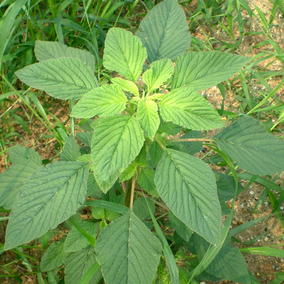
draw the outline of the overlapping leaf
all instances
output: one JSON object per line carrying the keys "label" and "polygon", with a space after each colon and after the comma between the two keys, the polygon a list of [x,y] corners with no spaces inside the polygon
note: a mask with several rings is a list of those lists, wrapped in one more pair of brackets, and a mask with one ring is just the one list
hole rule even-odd
{"label": "overlapping leaf", "polygon": [[173,59],[185,52],[190,47],[191,38],[183,9],[178,4],[176,0],[165,0],[153,8],[142,21],[136,34],[141,40],[143,44],[147,49],[149,63],[159,59],[166,58]]}
{"label": "overlapping leaf", "polygon": [[[86,247],[90,244],[86,238],[74,227],[72,227],[68,234],[66,239],[64,243],[64,251],[67,252],[75,252],[80,250]],[[78,224],[83,230],[95,237],[98,231],[99,223],[95,223],[84,221],[83,221]]]}
{"label": "overlapping leaf", "polygon": [[165,81],[171,77],[174,71],[174,67],[172,62],[168,59],[162,59],[153,62],[148,70],[145,71],[142,77],[144,82],[147,84],[149,93],[155,89],[159,88]]}
{"label": "overlapping leaf", "polygon": [[[69,253],[65,260],[65,279],[66,283],[71,284],[78,284],[82,278],[87,272],[90,267],[95,263],[96,263],[96,258],[94,249],[91,245],[87,247],[82,249],[82,250],[71,253]],[[94,284],[98,283],[101,278],[101,273],[100,269],[94,273],[93,277],[89,280],[88,284]]]}
{"label": "overlapping leaf", "polygon": [[41,236],[49,230],[54,228],[60,223],[66,220],[75,213],[78,208],[84,201],[87,189],[87,181],[89,164],[80,162],[66,162],[62,161],[53,163],[41,168],[31,176],[22,188],[14,203],[7,229],[5,248],[7,250],[32,240]]}
{"label": "overlapping leaf", "polygon": [[45,252],[41,260],[40,267],[41,271],[49,271],[53,270],[62,266],[67,255],[67,253],[63,251],[64,244],[65,243],[61,241],[59,242],[55,242],[51,244]]}
{"label": "overlapping leaf", "polygon": [[75,105],[72,111],[71,116],[82,118],[90,118],[96,115],[101,116],[108,116],[112,115],[117,114],[124,110],[127,99],[122,90],[118,86],[114,85],[105,85],[94,89],[85,94],[81,100]]}
{"label": "overlapping leaf", "polygon": [[7,209],[11,209],[14,202],[18,193],[31,175],[37,171],[41,166],[41,158],[38,153],[31,149],[19,146],[15,146],[17,147],[12,148],[9,153],[10,159],[13,163],[9,168],[0,175],[0,182],[1,186],[0,195],[0,205]]}
{"label": "overlapping leaf", "polygon": [[89,52],[85,50],[77,49],[78,48],[69,47],[59,42],[42,41],[38,40],[35,43],[35,54],[38,61],[40,61],[65,57],[75,58],[80,60],[90,66],[90,67],[93,71],[95,68],[95,59],[93,55]]}
{"label": "overlapping leaf", "polygon": [[162,249],[159,241],[155,236],[142,222],[135,214],[129,211],[125,215],[114,221],[102,230],[97,240],[96,246],[97,260],[101,266],[105,281],[110,284],[129,284],[127,283],[143,284],[152,283],[154,278],[159,261]]}
{"label": "overlapping leaf", "polygon": [[264,127],[260,125],[259,121],[250,117],[243,117],[225,129],[214,137],[215,140],[219,147],[231,157],[244,170],[246,170],[251,173],[261,175],[272,174],[284,171],[284,142],[267,132]]}
{"label": "overlapping leaf", "polygon": [[106,118],[101,118],[95,127],[92,142],[92,156],[94,167],[94,174],[97,182],[102,191],[106,193],[111,187],[113,185],[120,174],[135,158],[139,153],[143,145],[144,139],[143,132],[136,118],[124,115],[119,115]]}
{"label": "overlapping leaf", "polygon": [[217,128],[222,127],[224,124],[216,110],[212,106],[211,104],[198,93],[192,89],[186,86],[173,90],[166,95],[164,99],[159,103],[160,113],[162,117],[165,121],[169,121],[184,127],[194,130],[205,130]]}
{"label": "overlapping leaf", "polygon": [[198,90],[204,90],[221,82],[232,77],[236,73],[247,63],[251,60],[250,58],[232,54],[225,53],[221,52],[212,51],[210,52],[189,52],[180,56],[177,60],[174,74],[172,84],[172,88],[178,88],[182,86],[187,85],[191,88]]}
{"label": "overlapping leaf", "polygon": [[119,28],[112,28],[108,31],[105,43],[105,47],[103,61],[104,67],[110,70],[115,71],[126,78],[134,82],[136,82],[142,71],[143,64],[146,59],[147,55],[145,47],[142,45],[141,41],[130,32]]}
{"label": "overlapping leaf", "polygon": [[58,58],[56,59],[52,59],[27,66],[19,70],[15,73],[21,81],[30,86],[38,89],[46,91],[49,95],[62,100],[73,99],[79,99],[86,93],[92,89],[98,87],[98,82],[91,68],[83,62],[74,58]]}
{"label": "overlapping leaf", "polygon": [[143,129],[145,136],[151,138],[152,140],[154,136],[159,128],[160,120],[158,113],[158,108],[156,102],[152,101],[146,101],[146,102],[141,100],[138,104],[137,116],[136,116],[140,123],[142,129]]}
{"label": "overlapping leaf", "polygon": [[139,91],[137,85],[131,81],[125,80],[121,78],[117,77],[116,78],[112,78],[111,81],[114,84],[119,86],[122,90],[127,91],[133,94],[138,97],[139,95]]}
{"label": "overlapping leaf", "polygon": [[[222,279],[231,280],[238,283],[251,284],[250,278],[248,272],[246,263],[243,257],[238,248],[231,246],[230,241],[226,241],[214,259],[209,265],[206,269],[206,272],[217,277]],[[209,248],[209,244],[207,242],[197,235],[194,236],[196,245],[198,258],[201,260],[204,256],[205,251]]]}
{"label": "overlapping leaf", "polygon": [[176,217],[186,224],[189,228],[197,233],[211,243],[216,244],[220,238],[221,212],[220,204],[218,200],[216,183],[214,175],[209,166],[202,161],[188,154],[174,150],[166,149],[158,165],[155,176],[155,182],[160,196]]}
{"label": "overlapping leaf", "polygon": [[65,140],[65,144],[61,154],[60,159],[62,161],[76,161],[77,158],[81,156],[79,149],[79,147],[75,140],[74,136],[71,135]]}

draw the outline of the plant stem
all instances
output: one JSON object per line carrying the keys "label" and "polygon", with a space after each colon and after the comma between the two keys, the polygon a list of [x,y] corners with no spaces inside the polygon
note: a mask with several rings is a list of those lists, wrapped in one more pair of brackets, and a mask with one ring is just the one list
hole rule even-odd
{"label": "plant stem", "polygon": [[132,211],[134,198],[134,193],[136,182],[136,175],[134,175],[131,180],[131,189],[130,204],[130,208]]}
{"label": "plant stem", "polygon": [[156,136],[155,139],[155,140],[160,146],[163,150],[166,150],[166,148],[162,143]]}
{"label": "plant stem", "polygon": [[[164,209],[168,211],[169,209],[167,206],[159,202],[152,198],[152,200],[155,204]],[[141,196],[145,197],[145,195],[143,191],[141,192],[137,191],[137,194]]]}
{"label": "plant stem", "polygon": [[125,206],[129,207],[130,205],[131,189],[132,185],[132,181],[131,179],[127,181],[125,193],[124,204]]}
{"label": "plant stem", "polygon": [[[72,134],[75,138],[75,117],[71,117],[71,128]],[[69,106],[70,114],[75,104],[75,101],[72,99],[70,99],[69,102]]]}
{"label": "plant stem", "polygon": [[199,142],[197,141],[206,142],[214,142],[214,139],[206,138],[191,138],[185,139],[179,138],[181,139],[167,139],[166,142]]}

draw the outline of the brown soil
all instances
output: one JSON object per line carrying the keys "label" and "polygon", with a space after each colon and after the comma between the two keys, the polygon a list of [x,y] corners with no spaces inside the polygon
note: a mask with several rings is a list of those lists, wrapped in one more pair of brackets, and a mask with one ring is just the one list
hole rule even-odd
{"label": "brown soil", "polygon": [[[58,152],[54,139],[48,137],[48,132],[36,118],[32,118],[28,124],[31,134],[30,136],[17,124],[12,125],[13,130],[23,136],[10,137],[11,146],[16,144],[34,148],[40,154],[43,160],[56,156]],[[258,213],[252,213],[258,199],[265,188],[258,184],[254,183],[245,191],[239,195],[235,204],[235,212],[232,224],[232,228],[263,216],[270,215],[272,208],[268,200],[258,207]],[[250,241],[262,235],[262,237],[252,244],[250,246],[257,247],[283,244],[278,249],[283,249],[284,245],[284,230],[277,218],[275,216],[271,216],[237,236],[240,241],[245,242]],[[245,259],[249,269],[261,284],[268,284],[276,277],[274,274],[284,271],[284,258],[273,257],[249,254],[244,254]],[[23,263],[12,250],[0,254],[0,275],[9,274],[16,274],[21,275],[22,283],[38,283],[36,279],[36,275],[23,275],[29,272]],[[260,50],[251,48],[263,39],[259,36],[245,36],[242,43],[237,52],[240,54],[252,57],[260,52]],[[53,99],[49,109],[63,124],[67,120],[69,113],[68,108],[68,104],[57,100]],[[284,32],[284,22],[279,13],[275,22],[278,25],[271,30],[271,34],[283,50],[284,42],[282,36]],[[222,95],[218,92],[218,88],[214,87],[207,90],[203,93],[214,106],[220,107],[222,100]],[[255,5],[261,9],[268,19],[273,5],[268,1],[262,0],[249,0],[249,5],[253,10]],[[232,92],[228,92],[225,102],[225,109],[237,112],[239,104]],[[244,17],[247,17],[248,21],[246,25],[247,30],[261,31],[261,26],[255,18],[251,20],[244,11]],[[23,102],[19,101],[17,104],[13,105],[13,109],[18,109],[18,115],[22,116],[24,120],[28,120],[24,112],[30,112]],[[6,163],[8,155],[7,152],[0,156],[0,172],[2,172],[10,165]],[[40,258],[41,254],[41,250],[31,249],[26,249],[24,253],[35,258]],[[216,29],[212,36],[224,41],[228,40],[227,36]],[[284,70],[280,61],[276,61],[267,68],[273,70]],[[0,241],[4,244],[5,236],[5,228],[2,221],[0,224]],[[271,87],[275,89],[281,78],[276,77],[269,81]],[[5,283],[9,284],[18,282],[12,278],[0,278],[0,283]],[[284,103],[284,86],[278,91],[277,95]],[[284,172],[277,181],[280,186],[284,187]],[[205,39],[202,32],[197,31],[194,36],[201,40]],[[259,84],[251,85],[256,91],[264,87]],[[0,128],[5,129],[7,126],[4,121],[0,121]],[[49,115],[50,120],[55,127],[56,121]],[[240,248],[248,246],[240,244],[233,243]],[[16,101],[17,97],[11,97],[11,104]],[[235,283],[231,281],[221,281],[216,283]],[[261,67],[265,67],[268,62],[261,62]],[[261,49],[271,49],[271,46],[263,46]],[[34,266],[39,264],[35,261],[31,261]],[[236,26],[235,35],[237,37],[238,31]],[[247,181],[241,181],[244,187]],[[191,5],[196,5],[196,1],[193,1]],[[214,169],[221,171],[224,169],[218,168]],[[41,101],[50,99],[45,97]],[[5,212],[0,214],[5,217]],[[206,280],[206,284],[211,283]],[[204,28],[205,32],[209,31]],[[6,149],[10,146],[7,144]]]}

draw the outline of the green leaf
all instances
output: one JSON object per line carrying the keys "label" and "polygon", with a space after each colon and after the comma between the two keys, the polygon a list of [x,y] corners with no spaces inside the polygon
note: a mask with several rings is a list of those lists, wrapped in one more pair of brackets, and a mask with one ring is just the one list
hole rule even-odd
{"label": "green leaf", "polygon": [[31,175],[37,171],[41,166],[41,158],[38,153],[31,149],[19,146],[16,146],[9,151],[10,159],[14,164],[1,174],[0,177],[1,190],[0,193],[0,206],[10,210],[16,198],[18,193]]}
{"label": "green leaf", "polygon": [[[138,197],[134,202],[133,207],[133,211],[136,216],[141,220],[151,218],[151,215],[149,211],[150,209],[153,214],[154,214],[155,210],[155,205],[151,197],[143,198],[145,197]],[[147,200],[147,201],[145,200],[146,198]]]}
{"label": "green leaf", "polygon": [[[218,197],[222,207],[222,215],[225,215],[230,213],[230,211],[228,207],[225,203],[225,201],[227,201],[235,197],[235,182],[233,177],[220,173],[214,172],[215,174],[217,186]],[[237,196],[242,190],[243,192],[243,187],[239,182],[238,185],[238,189]]]}
{"label": "green leaf", "polygon": [[141,40],[147,50],[149,63],[159,59],[166,58],[173,59],[180,55],[188,49],[191,42],[191,38],[183,9],[178,4],[176,0],[165,0],[153,8],[142,21],[136,34]]}
{"label": "green leaf", "polygon": [[53,270],[62,266],[67,255],[67,253],[63,251],[64,244],[65,243],[61,241],[59,242],[55,242],[50,245],[43,255],[43,256],[40,263],[40,267],[41,271],[46,272],[52,270]]}
{"label": "green leaf", "polygon": [[[233,281],[239,283],[243,283],[247,284],[251,283],[250,278],[248,272],[246,263],[243,257],[238,248],[230,246],[232,245],[227,240],[221,249],[214,259],[205,270],[208,273],[220,278]],[[195,236],[195,240],[197,251],[198,258],[201,260],[204,256],[205,252],[209,247],[209,244],[196,234]]]}
{"label": "green leaf", "polygon": [[204,90],[230,78],[236,73],[247,63],[252,59],[250,58],[237,55],[214,51],[208,52],[189,52],[182,55],[177,59],[173,78],[172,83],[172,88],[178,88],[187,85],[191,88],[197,90]]}
{"label": "green leaf", "polygon": [[155,182],[160,196],[176,217],[186,224],[189,228],[197,233],[211,243],[216,244],[220,238],[221,212],[220,204],[218,200],[216,183],[214,175],[209,166],[199,159],[182,152],[170,149],[166,149],[158,165],[155,176]]}
{"label": "green leaf", "polygon": [[93,132],[80,132],[76,133],[77,138],[81,141],[88,146],[91,146],[91,143]]}
{"label": "green leaf", "polygon": [[162,156],[164,151],[160,145],[155,140],[151,145],[149,151],[150,156],[152,165],[154,167],[158,164]]}
{"label": "green leaf", "polygon": [[149,169],[146,168],[141,170],[137,180],[142,189],[146,190],[148,193],[156,197],[159,197],[154,180],[155,171],[150,169]]}
{"label": "green leaf", "polygon": [[126,167],[126,168],[121,174],[119,178],[119,182],[121,182],[129,180],[135,173],[137,168],[136,164],[132,163],[131,164]]}
{"label": "green leaf", "polygon": [[[167,146],[174,149],[184,152],[189,153],[187,154],[193,155],[201,151],[202,149],[202,142],[191,142],[193,141],[187,142],[173,142],[167,141]],[[200,131],[189,131],[179,138],[183,139],[200,138],[202,138],[202,132]]]}
{"label": "green leaf", "polygon": [[85,63],[86,64],[93,70],[95,70],[95,59],[93,55],[89,52],[85,50],[81,50],[76,48],[71,47],[67,47],[67,46],[59,42],[43,41],[37,40],[35,43],[35,54],[38,61],[40,61],[59,58],[64,57],[68,57],[78,59]]}
{"label": "green leaf", "polygon": [[94,175],[97,182],[102,191],[105,193],[112,187],[118,177],[123,171],[135,158],[139,153],[143,145],[144,137],[142,130],[136,118],[124,115],[116,115],[116,116],[105,118],[101,118],[95,128],[92,143],[92,156],[94,167]]}
{"label": "green leaf", "polygon": [[116,78],[112,78],[111,81],[114,84],[120,87],[122,90],[127,91],[133,94],[137,97],[139,97],[139,91],[137,86],[131,81],[125,80],[121,78],[117,77]]}
{"label": "green leaf", "polygon": [[43,164],[42,163],[42,161],[40,155],[34,150],[33,149],[21,146],[14,146],[16,147],[12,147],[9,151],[9,156],[10,160],[13,164],[18,162],[22,162],[23,158],[24,159],[28,161],[33,161],[39,165]]}
{"label": "green leaf", "polygon": [[87,189],[87,181],[89,164],[80,162],[68,162],[62,161],[53,163],[41,168],[31,176],[22,188],[15,201],[7,228],[5,248],[7,250],[30,241],[41,236],[49,230],[54,228],[60,223],[66,220],[71,216],[74,215],[79,207],[84,201]]}
{"label": "green leaf", "polygon": [[160,59],[162,60],[155,61],[151,63],[150,69],[146,70],[143,75],[142,77],[144,82],[145,82],[148,87],[148,93],[150,93],[155,89],[159,88],[165,81],[171,77],[174,71],[174,67],[172,62],[168,59]]}
{"label": "green leaf", "polygon": [[161,254],[161,245],[159,241],[151,231],[137,218],[135,214],[128,210],[128,213],[113,222],[102,230],[98,237],[96,245],[97,259],[101,266],[106,283],[113,283],[117,284],[128,283],[143,284],[152,283],[154,278]]}
{"label": "green leaf", "polygon": [[[74,227],[72,227],[68,234],[66,239],[64,243],[64,251],[67,252],[75,252],[80,250],[88,246],[89,244],[88,240]],[[94,236],[95,237],[98,231],[99,225],[99,223],[94,223],[85,221],[81,221],[78,225],[88,233]]]}
{"label": "green leaf", "polygon": [[175,230],[178,235],[188,243],[193,233],[192,230],[181,221],[170,211],[169,214],[170,223],[171,225]]}
{"label": "green leaf", "polygon": [[[96,263],[96,258],[94,249],[91,245],[79,251],[71,253],[69,253],[65,260],[65,282],[69,284],[78,284],[83,277],[87,272],[90,267],[95,263]],[[99,270],[98,269],[88,283],[90,284],[94,284],[98,283],[101,278],[101,271]]]}
{"label": "green leaf", "polygon": [[145,47],[142,45],[141,41],[130,32],[123,29],[117,28],[112,28],[108,31],[105,43],[105,47],[104,51],[103,64],[106,69],[117,72],[121,75],[130,80],[136,82],[142,71],[143,64],[146,59],[147,55]]}
{"label": "green leaf", "polygon": [[141,100],[138,104],[137,116],[136,116],[140,123],[142,129],[143,129],[145,136],[150,138],[152,140],[157,131],[159,127],[160,123],[160,119],[158,113],[158,109],[157,104],[153,101],[146,101],[146,102]]}
{"label": "green leaf", "polygon": [[218,134],[214,138],[219,147],[230,157],[237,162],[237,163],[242,169],[254,174],[261,175],[272,174],[284,171],[284,142],[280,140],[271,134],[269,134],[263,126],[259,123],[259,121],[250,117],[243,117],[238,120]]}
{"label": "green leaf", "polygon": [[81,156],[78,144],[77,144],[73,135],[71,135],[65,140],[65,144],[64,147],[60,156],[60,160],[63,161],[76,161],[77,158]]}
{"label": "green leaf", "polygon": [[31,87],[46,91],[51,96],[62,100],[73,99],[79,99],[86,93],[92,89],[98,87],[98,82],[91,68],[80,60],[73,58],[60,58],[56,59],[52,59],[27,66],[19,70],[15,73],[19,78],[23,82]]}
{"label": "green leaf", "polygon": [[189,87],[186,86],[173,90],[164,97],[159,104],[160,112],[162,117],[165,121],[169,121],[184,127],[194,130],[205,130],[218,128],[225,126],[221,118],[218,113],[212,106],[209,102],[198,93]]}
{"label": "green leaf", "polygon": [[108,116],[118,114],[125,109],[125,105],[127,101],[127,99],[124,93],[121,88],[115,85],[108,85],[108,84],[92,90],[85,94],[81,99],[74,107],[72,111],[71,116],[75,117],[84,118],[90,118],[96,115],[101,116]]}
{"label": "green leaf", "polygon": [[105,208],[97,207],[94,206],[92,209],[92,215],[94,219],[105,221],[113,221],[119,217],[120,217],[120,214],[116,212]]}

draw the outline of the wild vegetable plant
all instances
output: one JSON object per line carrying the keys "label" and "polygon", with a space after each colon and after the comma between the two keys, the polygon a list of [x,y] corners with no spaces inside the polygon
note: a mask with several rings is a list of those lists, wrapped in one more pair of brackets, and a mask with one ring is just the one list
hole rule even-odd
{"label": "wild vegetable plant", "polygon": [[[94,58],[89,52],[69,47],[57,42],[36,41],[35,54],[39,62],[15,72],[20,80],[31,87],[43,90],[52,97],[64,100],[78,100],[71,113],[71,117],[82,119],[73,131],[84,146],[80,147],[73,135],[66,137],[60,160],[43,166],[39,154],[28,148],[17,146],[10,150],[12,166],[0,176],[1,186],[0,205],[11,210],[6,236],[5,251],[37,239],[46,245],[50,231],[63,222],[71,231],[58,242],[52,243],[44,253],[40,266],[41,272],[47,272],[49,281],[56,281],[55,275],[64,263],[65,283],[98,283],[103,276],[105,283],[154,283],[159,263],[166,261],[172,283],[196,283],[197,279],[227,279],[242,283],[252,283],[244,260],[238,249],[231,245],[231,238],[234,234],[229,230],[233,214],[225,204],[226,200],[233,198],[243,189],[238,182],[233,162],[243,169],[255,175],[273,174],[284,170],[284,143],[266,131],[259,121],[247,116],[238,117],[228,126],[208,101],[197,92],[230,78],[251,60],[241,56],[217,52],[187,52],[191,39],[183,10],[175,0],[166,0],[152,9],[141,23],[135,35],[121,28],[111,28],[106,36],[103,60],[104,67],[111,72],[110,82],[102,84],[94,72],[96,64]],[[188,250],[197,256],[190,269],[186,270],[176,264],[172,250],[155,216],[155,210],[165,212],[176,235]],[[205,162],[193,155],[202,149],[202,141],[222,156],[231,169],[231,175],[215,174]],[[82,221],[79,211],[85,208],[92,211],[92,219]],[[205,135],[211,129],[222,129],[213,138]],[[229,214],[225,222],[221,221],[222,214]]]}

